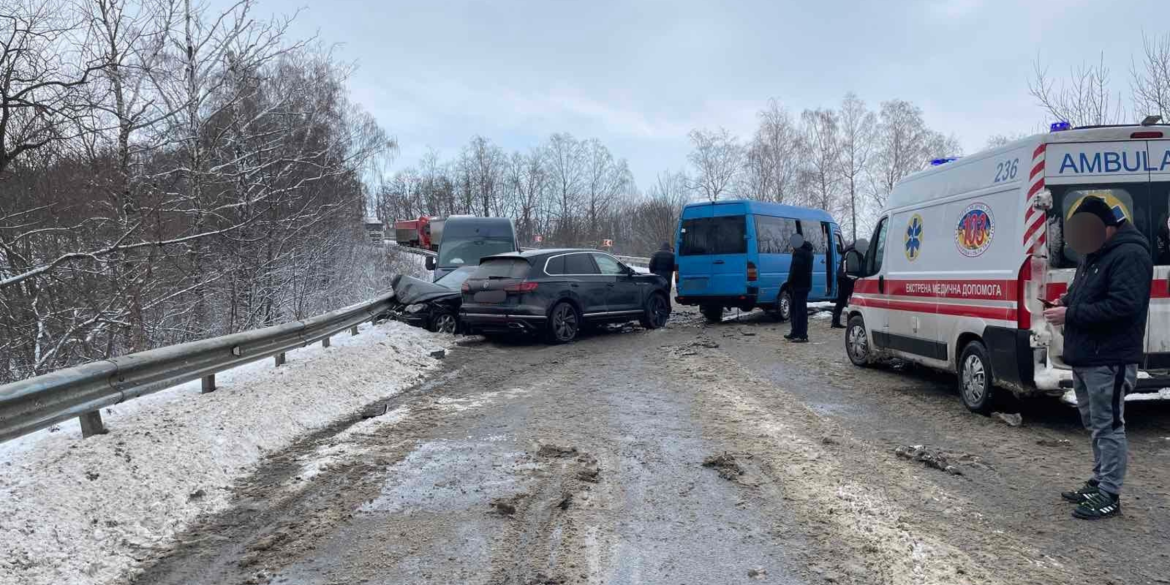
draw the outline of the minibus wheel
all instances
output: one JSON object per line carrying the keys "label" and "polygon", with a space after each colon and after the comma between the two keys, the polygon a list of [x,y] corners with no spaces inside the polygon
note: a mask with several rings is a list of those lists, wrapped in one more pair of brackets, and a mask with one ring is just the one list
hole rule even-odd
{"label": "minibus wheel", "polygon": [[859,315],[855,315],[848,320],[845,337],[846,350],[849,358],[854,365],[860,367],[868,367],[871,363],[869,343],[863,317]]}
{"label": "minibus wheel", "polygon": [[987,351],[983,343],[979,341],[972,341],[965,346],[958,363],[958,383],[961,400],[970,411],[982,414],[988,414],[991,410],[994,403],[994,382]]}
{"label": "minibus wheel", "polygon": [[786,289],[781,291],[778,297],[776,308],[773,314],[776,319],[781,322],[786,322],[791,318],[792,302],[792,298],[790,292]]}
{"label": "minibus wheel", "polygon": [[719,323],[722,321],[723,309],[721,305],[701,305],[700,310],[701,313],[708,323]]}

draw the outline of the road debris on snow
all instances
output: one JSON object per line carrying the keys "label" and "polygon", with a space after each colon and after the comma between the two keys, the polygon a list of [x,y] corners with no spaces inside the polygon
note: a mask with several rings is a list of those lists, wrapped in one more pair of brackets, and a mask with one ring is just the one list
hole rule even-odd
{"label": "road debris on snow", "polygon": [[962,475],[961,470],[950,463],[947,457],[937,450],[931,449],[921,445],[914,446],[900,446],[894,449],[894,453],[899,457],[915,461],[920,462],[929,467],[943,471],[953,475]]}
{"label": "road debris on snow", "polygon": [[568,447],[551,444],[542,444],[539,448],[537,454],[538,457],[549,458],[557,458],[574,456],[578,454],[578,450],[574,447]]}
{"label": "road debris on snow", "polygon": [[1018,427],[1022,425],[1023,420],[1021,414],[1017,413],[1011,413],[993,412],[992,417],[999,420],[1012,427]]}
{"label": "road debris on snow", "polygon": [[1048,447],[1066,447],[1071,446],[1071,441],[1066,439],[1040,439],[1036,441],[1037,445]]}
{"label": "road debris on snow", "polygon": [[722,454],[707,457],[702,463],[703,467],[716,469],[720,477],[727,480],[733,480],[746,473],[743,469],[736,461],[735,457],[727,452]]}

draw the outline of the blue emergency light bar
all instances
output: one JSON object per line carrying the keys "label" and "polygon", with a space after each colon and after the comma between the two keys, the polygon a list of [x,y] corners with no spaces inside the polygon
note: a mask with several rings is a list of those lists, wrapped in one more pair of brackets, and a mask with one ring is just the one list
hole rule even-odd
{"label": "blue emergency light bar", "polygon": [[949,157],[945,158],[932,159],[930,162],[931,166],[938,166],[952,162],[956,161],[960,157]]}
{"label": "blue emergency light bar", "polygon": [[1072,129],[1071,124],[1067,121],[1060,121],[1050,124],[1050,132],[1055,132],[1064,131]]}

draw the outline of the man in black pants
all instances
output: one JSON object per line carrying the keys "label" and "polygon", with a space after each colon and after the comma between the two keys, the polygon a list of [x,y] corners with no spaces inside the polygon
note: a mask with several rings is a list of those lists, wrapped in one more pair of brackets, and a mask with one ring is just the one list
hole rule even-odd
{"label": "man in black pants", "polygon": [[649,264],[649,271],[666,279],[666,288],[668,296],[671,292],[673,281],[673,273],[675,269],[675,256],[669,243],[664,242],[661,246],[660,250],[654,253],[651,258]]}
{"label": "man in black pants", "polygon": [[1091,433],[1091,444],[1094,457],[1093,476],[1080,488],[1062,493],[1063,499],[1078,504],[1072,515],[1082,519],[1097,519],[1115,516],[1121,512],[1120,494],[1127,468],[1127,442],[1124,416],[1125,394],[1135,387],[1138,365],[1142,361],[1153,270],[1149,241],[1124,218],[1118,218],[1108,203],[1098,197],[1085,197],[1065,226],[1066,241],[1081,257],[1075,276],[1066,294],[1043,314],[1053,326],[1064,326],[1063,360],[1073,368],[1074,389],[1083,424]]}
{"label": "man in black pants", "polygon": [[784,337],[792,342],[801,343],[808,343],[808,325],[807,302],[812,282],[813,258],[813,247],[799,234],[794,234],[790,239],[793,249],[792,260],[787,285],[792,300],[790,313],[791,317],[791,332]]}
{"label": "man in black pants", "polygon": [[837,281],[838,293],[832,313],[832,319],[831,328],[838,329],[842,329],[846,327],[841,322],[841,318],[844,308],[847,306],[854,289],[854,280],[847,275],[845,256],[855,247],[851,244],[843,251],[840,263],[838,267],[836,277]]}

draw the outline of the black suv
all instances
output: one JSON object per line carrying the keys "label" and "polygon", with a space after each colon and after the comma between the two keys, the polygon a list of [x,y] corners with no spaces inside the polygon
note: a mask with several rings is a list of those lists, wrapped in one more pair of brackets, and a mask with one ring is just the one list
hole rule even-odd
{"label": "black suv", "polygon": [[662,327],[670,316],[667,282],[657,275],[638,273],[608,254],[596,250],[560,249],[503,254],[483,258],[478,269],[462,285],[461,322],[473,333],[526,332],[544,334],[551,343],[565,343],[574,339],[584,323],[616,323],[638,320],[647,330]]}

